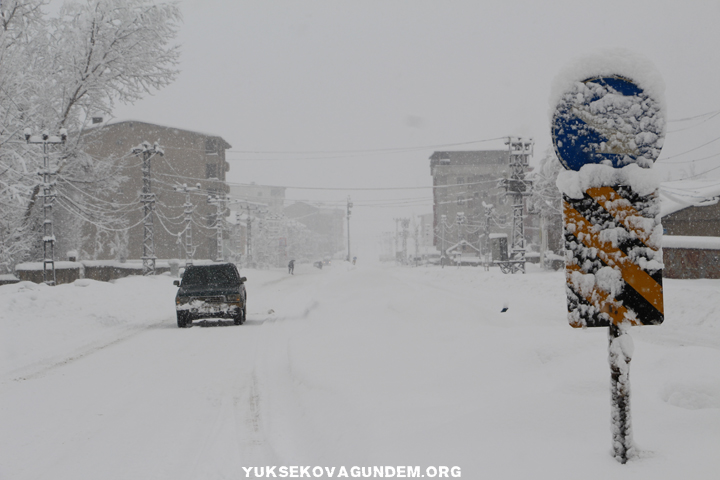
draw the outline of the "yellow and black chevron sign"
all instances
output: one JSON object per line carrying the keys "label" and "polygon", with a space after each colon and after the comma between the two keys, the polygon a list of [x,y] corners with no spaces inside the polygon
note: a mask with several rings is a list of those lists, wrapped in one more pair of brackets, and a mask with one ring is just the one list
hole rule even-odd
{"label": "yellow and black chevron sign", "polygon": [[662,279],[662,262],[660,244],[661,227],[656,219],[659,211],[659,205],[656,195],[642,196],[635,194],[629,187],[617,185],[589,188],[580,200],[564,196],[563,208],[566,255],[566,286],[570,326],[576,327],[601,327],[626,321],[634,325],[656,325],[662,323],[664,318]]}

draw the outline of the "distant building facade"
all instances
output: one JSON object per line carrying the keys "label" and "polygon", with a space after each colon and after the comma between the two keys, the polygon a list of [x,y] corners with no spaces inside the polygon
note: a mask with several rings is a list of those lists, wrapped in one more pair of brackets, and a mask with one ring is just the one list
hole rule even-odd
{"label": "distant building facade", "polygon": [[434,239],[435,235],[434,226],[435,228],[434,219],[434,213],[428,213],[426,214],[418,215],[419,233],[419,245],[424,248],[434,246],[435,242]]}
{"label": "distant building facade", "polygon": [[223,204],[220,209],[208,200],[213,196],[222,196],[229,191],[224,179],[229,167],[224,152],[231,147],[224,139],[215,135],[132,120],[100,124],[83,133],[84,151],[95,158],[118,162],[123,178],[117,193],[109,193],[106,200],[122,207],[128,229],[109,233],[88,223],[82,224],[81,235],[67,235],[58,240],[60,258],[72,249],[80,252],[81,259],[140,259],[143,254],[143,211],[140,197],[143,187],[142,156],[132,155],[131,150],[143,142],[157,143],[164,149],[164,156],[155,155],[151,160],[151,190],[156,199],[153,231],[155,255],[158,259],[185,258],[185,251],[179,235],[184,231],[183,213],[186,194],[175,190],[175,186],[184,184],[190,187],[201,187],[190,195],[193,206],[193,231],[194,259],[213,259],[217,258],[216,221],[218,210],[223,218],[227,212]]}
{"label": "distant building facade", "polygon": [[720,278],[720,184],[716,181],[680,181],[678,182],[664,182],[660,187],[661,210],[663,231],[663,250],[664,276],[668,278]]}
{"label": "distant building facade", "polygon": [[[433,179],[433,212],[434,244],[440,251],[465,239],[477,249],[482,250],[485,243],[483,226],[485,217],[483,203],[494,206],[494,211],[490,221],[490,233],[511,233],[512,208],[503,188],[498,187],[498,180],[509,176],[509,152],[505,150],[488,150],[486,151],[435,151],[430,158],[430,168]],[[466,223],[457,225],[458,213],[463,213]]]}
{"label": "distant building facade", "polygon": [[229,186],[229,196],[231,201],[230,208],[236,211],[239,207],[234,206],[233,201],[244,201],[267,205],[268,211],[277,214],[282,214],[284,209],[286,187],[260,185],[252,184],[234,184]]}
{"label": "distant building facade", "polygon": [[316,240],[319,244],[315,254],[331,257],[344,249],[344,222],[345,214],[344,210],[340,209],[323,208],[314,206],[304,202],[297,202],[284,208],[284,213],[287,218],[303,224],[312,232],[317,235]]}

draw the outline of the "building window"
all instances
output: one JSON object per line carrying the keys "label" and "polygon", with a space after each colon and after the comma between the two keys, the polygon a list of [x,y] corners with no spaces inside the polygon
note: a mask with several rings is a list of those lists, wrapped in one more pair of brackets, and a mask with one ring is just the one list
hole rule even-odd
{"label": "building window", "polygon": [[457,205],[461,205],[463,204],[465,200],[463,195],[458,195],[457,198]]}
{"label": "building window", "polygon": [[206,138],[205,141],[205,152],[208,153],[217,153],[217,143],[216,139],[212,138]]}
{"label": "building window", "polygon": [[210,179],[211,178],[218,178],[217,171],[217,164],[215,163],[209,163],[207,164],[206,165],[206,178]]}
{"label": "building window", "polygon": [[463,177],[457,177],[457,184],[460,185],[465,183],[465,178]]}

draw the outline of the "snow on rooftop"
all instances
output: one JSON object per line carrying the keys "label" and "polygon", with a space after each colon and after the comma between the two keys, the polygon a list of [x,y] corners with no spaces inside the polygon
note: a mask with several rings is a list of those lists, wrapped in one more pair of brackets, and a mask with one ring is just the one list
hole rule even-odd
{"label": "snow on rooftop", "polygon": [[663,248],[692,249],[697,249],[720,250],[720,237],[700,236],[676,236],[664,235],[662,238],[662,244]]}
{"label": "snow on rooftop", "polygon": [[[127,123],[136,123],[150,125],[163,128],[188,132],[203,135],[209,137],[213,137],[222,138],[221,135],[200,131],[194,129],[184,128],[168,125],[155,123],[144,120],[130,119],[111,119],[100,123],[87,125],[84,129],[86,133],[98,128],[102,128]],[[229,145],[228,148],[232,148]]]}
{"label": "snow on rooftop", "polygon": [[681,180],[661,183],[659,192],[661,201],[661,215],[665,216],[692,206],[708,206],[716,204],[720,198],[720,180]]}

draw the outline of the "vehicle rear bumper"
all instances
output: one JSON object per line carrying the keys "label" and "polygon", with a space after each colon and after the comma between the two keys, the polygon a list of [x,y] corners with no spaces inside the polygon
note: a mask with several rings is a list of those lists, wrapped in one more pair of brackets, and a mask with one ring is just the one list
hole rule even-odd
{"label": "vehicle rear bumper", "polygon": [[243,306],[242,303],[206,303],[193,302],[175,306],[178,313],[184,312],[187,318],[233,318],[240,314]]}

